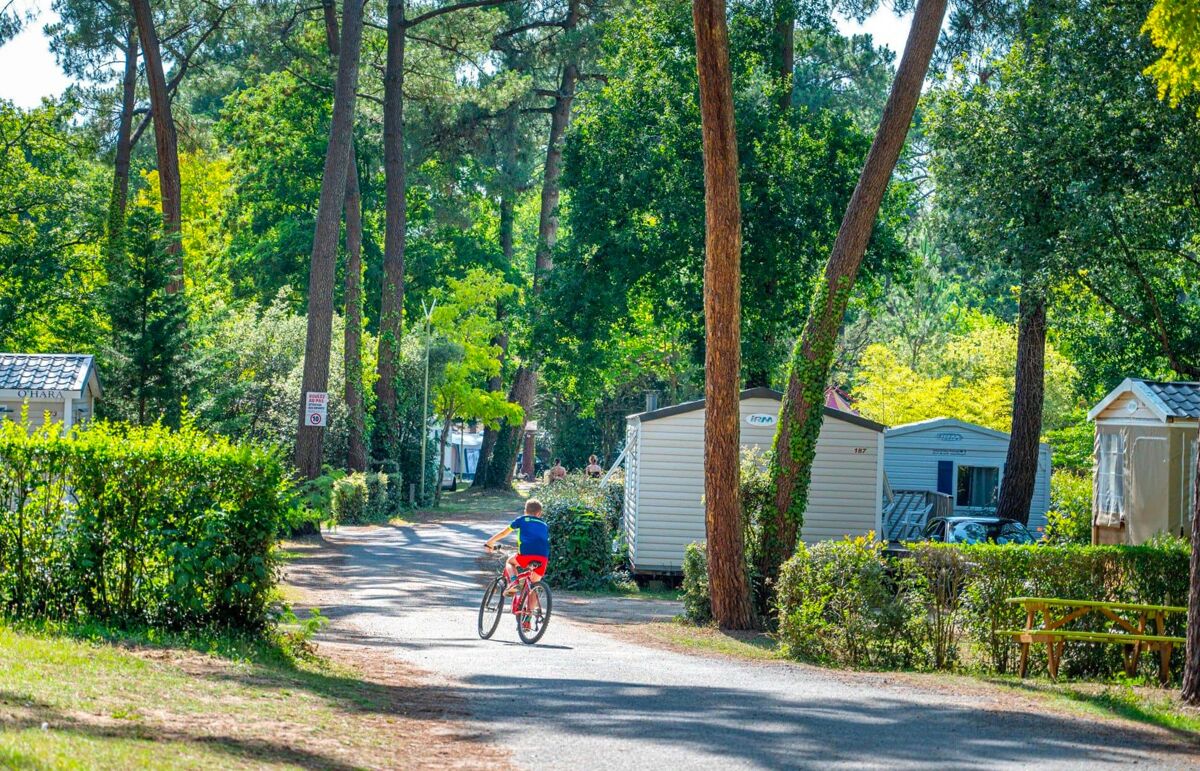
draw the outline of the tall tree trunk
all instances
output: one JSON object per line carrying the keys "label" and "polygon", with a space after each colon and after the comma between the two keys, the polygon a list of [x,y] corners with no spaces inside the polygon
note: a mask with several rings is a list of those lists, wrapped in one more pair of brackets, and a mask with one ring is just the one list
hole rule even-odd
{"label": "tall tree trunk", "polygon": [[[514,253],[513,237],[515,216],[514,192],[506,187],[501,193],[499,209],[499,222],[500,242],[506,265],[511,265]],[[492,459],[498,436],[498,430],[485,426],[472,487],[485,488],[489,486]],[[489,379],[487,387],[490,392],[497,392],[503,389],[503,368],[507,354],[509,336],[507,331],[502,331],[491,343],[500,347],[501,371]],[[505,310],[502,302],[497,302],[496,311],[497,321],[502,323],[505,317]]]}
{"label": "tall tree trunk", "polygon": [[750,629],[753,623],[745,563],[740,500],[740,262],[741,236],[738,161],[728,41],[724,0],[694,0],[693,8],[702,123],[706,220],[704,300],[706,337],[705,368],[704,484],[709,581],[713,618],[724,629]]}
{"label": "tall tree trunk", "polygon": [[130,0],[138,28],[150,97],[155,136],[161,200],[168,254],[173,255],[174,273],[166,288],[169,293],[181,292],[183,288],[183,269],[181,236],[181,189],[176,131],[172,115],[171,99],[163,68],[160,45],[155,28],[149,0]]}
{"label": "tall tree trunk", "polygon": [[365,471],[367,467],[367,451],[364,420],[361,345],[362,321],[362,201],[353,143],[347,174],[345,201],[346,261],[344,355],[345,398],[348,414],[348,431],[347,468],[353,471]]}
{"label": "tall tree trunk", "polygon": [[[533,289],[534,296],[540,293],[547,275],[553,268],[553,250],[557,240],[562,152],[562,142],[569,124],[575,91],[579,77],[578,65],[572,52],[564,63],[561,81],[552,110],[541,196]],[[536,362],[531,361],[518,367],[508,400],[518,403],[524,411],[524,419],[521,425],[504,424],[494,450],[492,467],[489,471],[489,487],[504,488],[511,484],[517,455],[521,449],[524,426],[532,412],[537,392]],[[567,17],[564,22],[564,31],[569,33],[577,28],[580,18],[580,0],[570,0]]]}
{"label": "tall tree trunk", "polygon": [[778,103],[780,111],[785,113],[790,109],[792,100],[792,82],[795,59],[795,19],[796,15],[795,0],[775,0],[775,28],[774,63],[779,86]]}
{"label": "tall tree trunk", "polygon": [[946,0],[919,0],[903,55],[874,140],[843,219],[821,282],[815,293],[802,335],[794,350],[788,387],[782,405],[771,469],[774,486],[774,515],[763,524],[761,573],[768,581],[777,576],[780,565],[793,553],[807,503],[813,457],[823,417],[824,391],[828,380],[838,334],[857,273],[862,262],[882,200],[904,143],[945,13]]}
{"label": "tall tree trunk", "polygon": [[1028,278],[1022,286],[1019,305],[1018,340],[1012,426],[997,508],[997,515],[1027,523],[1037,476],[1044,393],[1046,326],[1046,307],[1044,294],[1038,289],[1030,286]]}
{"label": "tall tree trunk", "polygon": [[362,0],[343,0],[343,21],[329,143],[325,160],[310,266],[307,333],[296,446],[296,465],[306,478],[313,479],[320,474],[324,428],[307,426],[304,420],[305,394],[309,392],[326,392],[328,383],[335,271],[341,217],[353,144],[353,127],[362,31]]}
{"label": "tall tree trunk", "polygon": [[[361,337],[362,327],[362,216],[361,191],[357,168],[356,154],[352,135],[344,201],[344,209],[346,236],[346,271],[344,331],[344,394],[348,415],[348,441],[346,465],[350,471],[365,471],[367,466],[362,387]],[[338,25],[334,0],[323,0],[323,6],[327,45],[336,65],[339,53]]]}
{"label": "tall tree trunk", "polygon": [[405,286],[406,208],[407,185],[404,140],[404,74],[406,44],[405,0],[387,0],[387,43],[384,82],[384,108],[385,238],[382,292],[377,359],[376,405],[377,447],[390,458],[395,454],[397,411],[396,381],[400,341],[403,333],[403,306]]}
{"label": "tall tree trunk", "polygon": [[121,112],[118,126],[114,166],[114,180],[109,209],[107,237],[108,254],[110,261],[116,260],[124,252],[124,237],[128,195],[130,162],[132,147],[131,141],[133,114],[135,107],[139,51],[138,32],[136,24],[131,22],[127,35],[125,51],[126,57],[122,88]]}
{"label": "tall tree trunk", "polygon": [[1198,438],[1196,468],[1193,483],[1193,502],[1190,541],[1191,546],[1190,567],[1190,579],[1186,617],[1187,621],[1185,651],[1185,664],[1181,697],[1183,701],[1194,706],[1200,706],[1200,438]]}

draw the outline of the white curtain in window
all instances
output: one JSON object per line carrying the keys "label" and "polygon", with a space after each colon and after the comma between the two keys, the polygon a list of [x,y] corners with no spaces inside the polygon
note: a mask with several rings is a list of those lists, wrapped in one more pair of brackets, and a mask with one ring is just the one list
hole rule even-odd
{"label": "white curtain in window", "polygon": [[1098,431],[1096,437],[1096,449],[1095,525],[1117,527],[1125,518],[1125,489],[1124,455],[1125,445],[1123,435],[1119,432]]}

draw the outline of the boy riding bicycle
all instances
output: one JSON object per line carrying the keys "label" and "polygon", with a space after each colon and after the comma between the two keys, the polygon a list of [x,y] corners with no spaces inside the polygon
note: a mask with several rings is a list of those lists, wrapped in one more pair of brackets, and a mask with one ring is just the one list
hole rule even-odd
{"label": "boy riding bicycle", "polygon": [[505,529],[491,537],[485,544],[485,549],[491,551],[497,544],[511,533],[517,532],[518,553],[509,557],[504,570],[504,577],[509,582],[504,595],[511,596],[517,592],[517,586],[513,579],[519,570],[532,567],[532,582],[539,582],[545,574],[549,559],[550,549],[550,540],[548,527],[542,519],[542,504],[537,500],[532,498],[526,501],[523,515],[516,518]]}

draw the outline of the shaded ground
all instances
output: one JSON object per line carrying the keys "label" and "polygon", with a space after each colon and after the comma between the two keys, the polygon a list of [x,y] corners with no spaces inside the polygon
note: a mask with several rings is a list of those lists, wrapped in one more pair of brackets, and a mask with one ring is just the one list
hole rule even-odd
{"label": "shaded ground", "polygon": [[239,660],[192,651],[135,645],[98,644],[66,638],[36,636],[0,629],[0,761],[0,768],[257,768],[357,769],[362,768],[482,768],[505,764],[507,756],[478,741],[463,724],[464,704],[449,694],[427,688],[413,667],[395,658],[367,657],[359,646],[324,645],[325,662],[293,666],[281,661]]}
{"label": "shaded ground", "polygon": [[1147,763],[1157,768],[1193,767],[1199,747],[1163,730],[1051,713],[1037,701],[1000,689],[923,687],[902,676],[836,672],[772,661],[758,664],[730,657],[704,657],[639,644],[596,624],[597,608],[646,602],[597,597],[559,603],[542,645],[522,646],[508,617],[490,642],[478,639],[474,629],[479,591],[492,569],[478,558],[481,542],[502,524],[471,521],[388,528],[342,528],[312,555],[291,564],[289,579],[298,586],[321,586],[329,581],[331,565],[341,583],[341,601],[324,609],[360,646],[431,671],[440,689],[465,701],[478,731],[513,751],[515,763],[553,768],[643,768],[659,770],[691,767],[794,768],[930,767],[981,768],[1037,765],[1058,768],[1085,768]]}

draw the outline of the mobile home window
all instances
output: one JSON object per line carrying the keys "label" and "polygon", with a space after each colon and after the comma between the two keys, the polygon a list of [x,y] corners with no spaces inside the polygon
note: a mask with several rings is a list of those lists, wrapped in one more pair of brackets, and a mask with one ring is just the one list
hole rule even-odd
{"label": "mobile home window", "polygon": [[1098,438],[1099,450],[1097,460],[1097,504],[1099,513],[1122,516],[1124,499],[1124,466],[1123,459],[1125,448],[1123,436],[1119,433],[1101,433]]}
{"label": "mobile home window", "polygon": [[998,467],[959,466],[957,470],[957,491],[956,502],[958,506],[973,507],[990,507],[996,504],[997,493],[1000,473]]}

